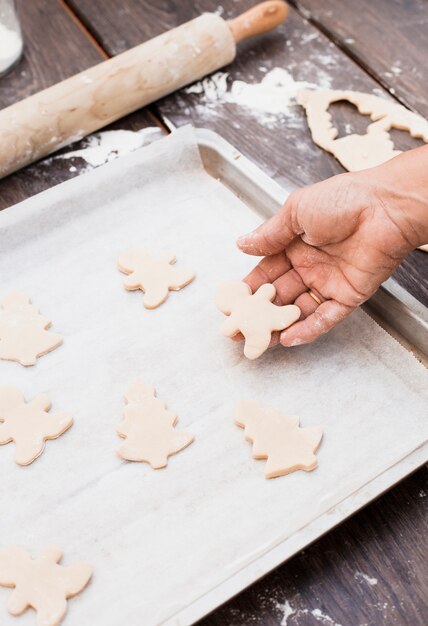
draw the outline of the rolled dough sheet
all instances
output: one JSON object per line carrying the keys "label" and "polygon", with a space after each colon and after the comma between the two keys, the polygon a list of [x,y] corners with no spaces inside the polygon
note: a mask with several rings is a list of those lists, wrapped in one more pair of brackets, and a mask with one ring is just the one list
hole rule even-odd
{"label": "rolled dough sheet", "polygon": [[[223,340],[217,329],[222,316],[213,304],[217,287],[227,279],[241,279],[256,262],[238,251],[234,239],[258,225],[262,219],[203,170],[192,129],[184,128],[162,140],[0,213],[0,294],[6,294],[13,288],[37,295],[37,306],[49,313],[64,336],[63,347],[44,356],[30,373],[15,362],[0,362],[2,384],[18,386],[28,398],[43,390],[56,406],[66,407],[76,418],[74,427],[25,472],[13,463],[13,446],[0,448],[0,503],[8,503],[7,515],[0,515],[2,545],[21,545],[37,554],[50,543],[66,546],[68,564],[85,557],[97,573],[91,585],[74,600],[67,616],[67,626],[87,624],[151,626],[162,622],[317,517],[418,446],[427,438],[427,370],[360,310],[314,345],[268,351],[254,362],[244,358],[241,345]],[[299,417],[305,428],[323,424],[324,439],[317,453],[319,466],[313,473],[296,472],[283,479],[267,481],[231,417],[238,399],[249,398]],[[195,442],[181,453],[170,457],[166,471],[147,471],[138,463],[124,463],[113,454],[118,442],[116,430],[123,408],[122,393],[134,377],[155,385],[179,417],[179,428],[195,435]],[[119,253],[129,246],[156,241],[198,272],[198,279],[154,312],[143,311],[140,297],[123,289],[123,275],[115,269]],[[0,589],[0,623],[4,626],[17,626],[18,620],[7,614],[4,603],[9,591]],[[34,615],[19,617],[19,626],[34,626]]]}

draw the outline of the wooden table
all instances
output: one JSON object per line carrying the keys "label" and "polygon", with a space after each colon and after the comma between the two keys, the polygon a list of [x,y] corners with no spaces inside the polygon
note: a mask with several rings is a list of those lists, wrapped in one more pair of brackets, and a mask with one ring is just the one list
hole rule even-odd
{"label": "wooden table", "polygon": [[[426,466],[328,535],[201,621],[201,626],[287,625],[292,626],[420,625],[428,624],[427,524],[428,474]],[[288,22],[274,33],[242,45],[238,58],[226,71],[228,84],[237,79],[256,84],[275,67],[285,68],[296,79],[334,87],[386,93],[427,117],[428,39],[426,32],[428,9],[427,0],[362,0],[357,4],[349,0],[302,0],[293,3]],[[216,11],[228,18],[254,4],[253,0],[107,0],[18,0],[25,41],[25,57],[11,73],[0,80],[0,108],[5,106],[194,17],[204,11]],[[335,159],[312,144],[302,112],[295,111],[292,124],[287,118],[276,122],[256,117],[250,109],[207,97],[207,93],[188,93],[184,90],[116,123],[111,128],[136,130],[155,125],[163,130],[188,123],[216,130],[280,183],[286,180],[298,185],[311,183],[343,171]],[[0,181],[0,208],[4,208],[81,173],[87,165],[80,159],[43,161]],[[418,251],[411,253],[394,275],[398,282],[422,303],[428,306],[428,255]],[[366,125],[349,104],[335,105],[333,114],[342,133],[351,126],[361,132]],[[404,133],[396,131],[393,138],[397,147],[404,149],[418,144]]]}

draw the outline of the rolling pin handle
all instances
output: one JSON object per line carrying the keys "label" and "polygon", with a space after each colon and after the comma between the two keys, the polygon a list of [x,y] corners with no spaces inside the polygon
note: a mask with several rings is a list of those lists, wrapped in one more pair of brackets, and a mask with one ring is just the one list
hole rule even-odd
{"label": "rolling pin handle", "polygon": [[236,43],[253,36],[265,33],[275,28],[281,24],[287,19],[288,13],[288,4],[282,0],[268,0],[257,5],[236,18],[226,21],[232,33]]}

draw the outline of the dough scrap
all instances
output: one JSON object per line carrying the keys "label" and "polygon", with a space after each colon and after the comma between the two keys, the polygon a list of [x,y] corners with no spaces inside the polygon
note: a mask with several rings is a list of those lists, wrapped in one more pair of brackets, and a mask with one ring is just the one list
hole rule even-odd
{"label": "dough scrap", "polygon": [[224,283],[218,291],[216,302],[218,309],[228,316],[220,330],[226,337],[232,337],[241,331],[245,338],[244,355],[249,359],[255,359],[265,352],[270,345],[272,332],[283,330],[299,319],[301,313],[299,307],[295,305],[276,306],[272,302],[276,294],[275,286],[269,283],[263,284],[253,295],[249,286],[241,281],[232,280]]}
{"label": "dough scrap", "polygon": [[29,297],[19,292],[13,291],[4,299],[0,303],[0,359],[6,360],[17,361],[26,366],[35,364],[38,356],[42,356],[62,344],[62,337],[58,334],[46,331],[52,325],[49,319],[41,315],[36,307],[30,303]]}
{"label": "dough scrap", "polygon": [[[395,149],[388,131],[393,128],[408,131],[411,136],[428,142],[428,121],[397,103],[375,95],[348,90],[317,89],[313,90],[304,89],[299,91],[297,95],[297,101],[305,110],[313,141],[323,149],[333,154],[340,163],[349,171],[357,171],[378,165],[402,153]],[[330,104],[344,99],[355,105],[360,113],[364,115],[369,115],[372,121],[364,135],[352,134],[336,139],[338,131],[331,123],[331,116],[328,110]]]}
{"label": "dough scrap", "polygon": [[237,403],[234,415],[235,424],[245,429],[245,436],[246,440],[253,443],[252,456],[256,459],[267,459],[265,470],[265,478],[271,478],[278,477],[300,469],[310,471],[316,468],[318,463],[315,453],[319,446],[323,433],[322,427],[318,426],[306,428],[299,428],[299,418],[284,416],[274,409],[264,408],[256,401],[247,401],[243,400]]}
{"label": "dough scrap", "polygon": [[61,413],[49,414],[48,412],[51,407],[51,402],[45,394],[40,394],[27,404],[23,395],[18,388],[3,385],[0,389],[0,446],[14,441],[16,445],[15,454],[16,463],[23,466],[28,465],[41,455],[44,449],[46,440],[58,438],[73,424],[73,417],[68,413]]}
{"label": "dough scrap", "polygon": [[124,283],[125,288],[129,290],[141,289],[144,293],[143,302],[145,307],[149,309],[156,308],[166,300],[170,290],[179,290],[191,282],[195,276],[193,271],[186,269],[178,269],[172,266],[177,259],[173,253],[164,253],[156,258],[149,256],[142,247],[134,247],[121,254],[118,263],[120,271],[128,275]]}
{"label": "dough scrap", "polygon": [[165,402],[155,397],[155,390],[153,386],[142,383],[136,379],[131,385],[125,395],[126,406],[124,410],[124,418],[117,432],[122,437],[127,440],[118,448],[118,455],[125,460],[147,462],[155,469],[164,468],[167,464],[167,458],[183,449],[193,442],[194,436],[183,431],[177,431],[174,427],[177,421],[177,416],[165,408]]}
{"label": "dough scrap", "polygon": [[62,620],[67,610],[67,599],[81,592],[89,581],[92,575],[92,567],[83,561],[67,567],[59,565],[62,555],[61,550],[54,546],[48,546],[38,558],[32,559],[25,549],[14,547],[0,549],[0,586],[15,587],[9,599],[7,606],[10,614],[17,616],[22,614],[30,607],[36,610],[37,616],[37,626],[58,626]]}

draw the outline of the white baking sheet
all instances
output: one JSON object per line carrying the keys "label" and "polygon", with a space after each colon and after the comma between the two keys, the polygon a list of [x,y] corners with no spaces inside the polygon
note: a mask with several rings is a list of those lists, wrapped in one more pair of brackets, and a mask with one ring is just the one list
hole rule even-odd
{"label": "white baking sheet", "polygon": [[[65,552],[64,565],[83,558],[94,565],[94,578],[84,593],[70,601],[65,625],[150,626],[162,623],[306,525],[424,443],[428,436],[427,403],[427,370],[361,311],[312,346],[273,350],[254,362],[242,358],[242,348],[219,335],[222,317],[213,304],[216,287],[225,279],[242,277],[255,262],[235,249],[235,238],[255,226],[261,219],[218,182],[208,176],[202,168],[192,129],[186,127],[149,146],[0,213],[0,298],[13,289],[23,290],[53,323],[53,331],[62,333],[65,343],[31,368],[0,361],[1,384],[19,385],[28,400],[39,392],[49,393],[55,410],[70,410],[75,416],[75,425],[57,441],[48,442],[45,453],[32,465],[22,469],[13,463],[13,443],[0,448],[0,546],[23,545],[36,555],[49,543],[58,543]],[[300,416],[303,427],[322,423],[326,432],[318,453],[319,467],[312,473],[298,472],[269,482],[263,476],[264,461],[252,461],[250,447],[231,419],[235,401],[247,397]],[[179,417],[178,426],[195,434],[195,443],[170,459],[167,470],[155,471],[145,464],[122,462],[114,453],[121,440],[114,433],[121,419],[123,392],[135,377],[155,385],[159,396]],[[154,252],[173,249],[180,263],[196,270],[197,279],[155,311],[144,310],[139,292],[125,292],[116,264],[119,252],[138,242]],[[18,623],[5,609],[10,590],[0,588],[0,624],[14,626]],[[18,621],[21,626],[35,623],[31,610]]]}

